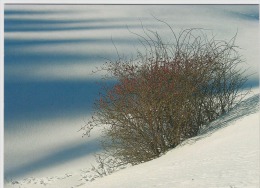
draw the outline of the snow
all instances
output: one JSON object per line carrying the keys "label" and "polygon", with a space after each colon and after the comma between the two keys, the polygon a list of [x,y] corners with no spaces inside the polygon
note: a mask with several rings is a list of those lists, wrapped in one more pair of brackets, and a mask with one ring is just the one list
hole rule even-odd
{"label": "snow", "polygon": [[[97,139],[100,135],[98,130],[90,139],[81,139],[81,133],[77,131],[91,115],[84,110],[75,112],[71,109],[67,109],[69,113],[59,114],[50,106],[46,111],[52,111],[54,116],[42,118],[30,118],[23,114],[13,114],[11,119],[5,117],[4,144],[4,156],[5,188],[37,188],[43,187],[52,188],[91,187],[228,187],[259,187],[259,121],[258,112],[253,107],[256,103],[255,99],[238,107],[230,114],[222,117],[205,128],[198,137],[191,139],[159,158],[146,163],[119,171],[107,177],[98,179],[93,182],[86,182],[86,172],[94,161],[93,155],[100,150]],[[89,74],[95,67],[104,63],[104,58],[93,58],[93,56],[112,57],[116,54],[113,47],[109,50],[111,43],[111,35],[120,46],[119,50],[130,54],[140,47],[133,41],[137,39],[125,28],[117,27],[127,24],[135,32],[143,34],[139,19],[149,28],[157,31],[163,36],[168,36],[170,30],[162,24],[154,21],[152,15],[161,19],[174,26],[177,31],[189,27],[197,27],[212,30],[218,39],[230,40],[238,30],[237,44],[246,62],[243,68],[248,69],[248,74],[255,73],[248,81],[254,82],[259,79],[259,45],[258,40],[259,26],[258,9],[256,5],[232,6],[213,6],[205,5],[201,6],[185,5],[172,6],[155,5],[139,6],[133,5],[129,6],[75,5],[66,6],[40,5],[6,5],[4,10],[17,11],[40,12],[50,10],[49,14],[6,14],[5,19],[17,19],[22,23],[27,20],[45,20],[46,31],[35,31],[32,24],[32,31],[15,31],[16,25],[11,25],[12,30],[4,32],[5,44],[12,40],[18,44],[25,42],[26,45],[5,45],[5,57],[16,55],[20,61],[25,53],[28,57],[38,54],[42,57],[52,56],[54,52],[57,56],[65,54],[90,57],[87,61],[76,58],[70,63],[66,62],[66,67],[63,63],[50,62],[46,57],[44,63],[37,63],[31,58],[30,62],[15,64],[5,61],[5,87],[9,84],[46,83],[66,81],[86,81],[100,79],[100,75],[94,76]],[[60,28],[87,27],[104,26],[116,26],[110,29],[76,30],[64,30]],[[49,20],[80,21],[75,23],[67,24],[47,24]],[[34,45],[27,45],[34,41],[56,41],[52,44],[33,43]],[[68,46],[61,45],[57,42],[69,42]],[[79,20],[95,20],[87,24]],[[82,40],[82,44],[74,41]],[[20,103],[32,102],[24,100]],[[5,110],[6,104],[10,101],[5,100]],[[40,111],[41,106],[35,110]],[[16,97],[13,101],[20,100]],[[23,108],[26,112],[30,110]]]}
{"label": "snow", "polygon": [[[212,187],[259,187],[259,116],[258,112],[239,119],[240,116],[246,113],[246,109],[243,114],[239,114],[232,123],[227,125],[227,120],[230,119],[230,115],[222,118],[216,122],[220,122],[225,121],[227,126],[213,133],[191,139],[182,146],[172,150],[165,155],[152,161],[124,170],[102,179],[100,179],[87,187],[109,187],[113,188],[120,187],[128,188],[133,187],[140,187],[144,188],[153,187]],[[251,109],[250,106],[257,101],[259,96],[255,96],[255,99],[250,97],[249,103],[243,106]]]}
{"label": "snow", "polygon": [[223,188],[240,187],[259,187],[259,94],[255,94],[247,99],[235,108],[229,113],[219,118],[203,129],[199,135],[184,142],[179,146],[160,157],[151,161],[122,170],[116,172],[108,176],[97,179],[92,182],[85,182],[83,170],[74,171],[73,173],[62,174],[62,172],[57,172],[57,176],[48,176],[40,178],[32,178],[23,179],[18,181],[6,182],[5,188],[31,188],[46,187],[50,188],[59,187],[69,188],[76,187],[81,187],[96,188],[100,187],[113,188],[131,188],[136,187],[140,188],[161,187],[176,187],[180,188],[189,187],[212,188],[219,187]]}

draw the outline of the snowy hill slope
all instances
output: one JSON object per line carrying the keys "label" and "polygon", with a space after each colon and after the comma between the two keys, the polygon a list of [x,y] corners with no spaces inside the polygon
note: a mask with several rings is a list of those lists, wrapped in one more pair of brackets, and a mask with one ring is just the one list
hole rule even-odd
{"label": "snowy hill slope", "polygon": [[54,177],[31,178],[10,182],[5,184],[5,188],[35,188],[42,187],[55,188],[59,187],[66,188],[84,187],[93,188],[118,188],[144,188],[159,187],[164,188],[169,187],[186,188],[216,188],[214,187],[229,188],[250,187],[255,188],[259,187],[259,95],[257,94],[249,98],[235,108],[229,113],[221,117],[204,128],[199,136],[189,139],[176,148],[157,159],[116,172],[113,174],[96,180],[92,182],[85,181],[83,177],[84,173],[80,170],[76,172]]}
{"label": "snowy hill slope", "polygon": [[[102,179],[96,181],[88,187],[109,187],[114,188],[119,187],[129,188],[138,187],[142,188],[159,187],[163,188],[168,187],[195,187],[193,188],[201,187],[209,188],[220,187],[259,187],[259,121],[258,106],[259,96],[255,95],[247,100],[236,108],[230,113],[222,117],[211,124],[209,128],[205,129],[204,133],[197,137],[189,140],[177,148],[172,150],[165,155],[155,160],[123,170]],[[216,131],[217,126],[223,127]]]}

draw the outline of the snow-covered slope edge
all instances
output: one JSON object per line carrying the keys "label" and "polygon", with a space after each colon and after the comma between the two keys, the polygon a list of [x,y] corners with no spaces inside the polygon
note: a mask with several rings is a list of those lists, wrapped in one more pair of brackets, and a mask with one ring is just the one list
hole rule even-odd
{"label": "snow-covered slope edge", "polygon": [[254,95],[238,106],[228,114],[211,123],[209,127],[204,129],[200,136],[190,139],[178,147],[170,151],[166,154],[158,159],[129,168],[118,172],[104,178],[99,179],[87,186],[90,188],[107,187],[116,188],[131,188],[135,187],[142,188],[159,187],[163,188],[168,187],[206,188],[223,187],[231,188],[248,187],[259,187],[259,113],[258,109],[259,103],[259,95]]}
{"label": "snow-covered slope edge", "polygon": [[92,182],[86,182],[84,178],[86,174],[81,170],[71,173],[61,174],[57,168],[57,176],[54,176],[38,178],[33,177],[21,180],[4,183],[6,188],[74,188],[78,187],[83,188],[110,188],[151,188],[149,187],[174,188],[209,188],[224,187],[228,188],[251,187],[259,188],[259,94],[251,96],[231,111],[205,127],[201,132],[199,136],[192,138],[184,142],[179,146],[157,159],[116,172],[106,177],[98,179]]}

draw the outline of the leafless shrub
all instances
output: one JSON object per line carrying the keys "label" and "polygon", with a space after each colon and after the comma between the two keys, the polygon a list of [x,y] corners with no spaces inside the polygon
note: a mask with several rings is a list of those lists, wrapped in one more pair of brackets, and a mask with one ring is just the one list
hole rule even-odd
{"label": "leafless shrub", "polygon": [[[95,102],[96,111],[91,121],[87,123],[85,134],[88,134],[91,129],[98,126],[105,126],[104,132],[108,139],[102,143],[104,148],[113,152],[113,156],[127,163],[136,164],[149,160],[159,156],[171,148],[174,148],[184,140],[198,134],[199,129],[204,125],[214,120],[222,114],[228,112],[242,99],[245,93],[238,92],[247,80],[247,76],[244,75],[244,71],[238,68],[242,60],[238,53],[235,43],[236,35],[228,42],[208,37],[204,29],[186,29],[177,34],[173,30],[165,21],[172,33],[173,43],[164,42],[158,33],[147,29],[143,28],[143,35],[136,34],[139,38],[140,42],[144,45],[145,52],[137,51],[137,57],[128,59],[118,56],[117,61],[110,61],[105,63],[101,70],[107,70],[108,74],[106,78],[110,76],[116,79],[116,83],[111,87],[105,86],[103,91],[100,95],[100,99]],[[103,170],[100,174],[107,174]],[[99,165],[104,165],[101,161]]]}

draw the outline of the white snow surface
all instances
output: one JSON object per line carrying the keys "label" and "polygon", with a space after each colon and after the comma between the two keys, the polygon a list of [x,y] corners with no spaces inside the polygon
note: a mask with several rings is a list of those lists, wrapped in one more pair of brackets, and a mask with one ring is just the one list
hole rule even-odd
{"label": "white snow surface", "polygon": [[199,136],[189,139],[176,148],[168,152],[164,155],[154,160],[124,169],[102,178],[97,179],[92,182],[87,181],[83,178],[86,174],[81,170],[71,173],[63,174],[57,170],[57,176],[53,176],[38,178],[33,177],[25,179],[5,183],[5,188],[35,188],[42,187],[55,188],[59,187],[66,188],[84,187],[93,188],[123,188],[149,188],[153,187],[164,188],[169,187],[186,188],[216,188],[235,188],[246,187],[255,188],[259,187],[259,93],[247,99],[235,108],[229,113],[221,117],[204,128],[201,132]]}

